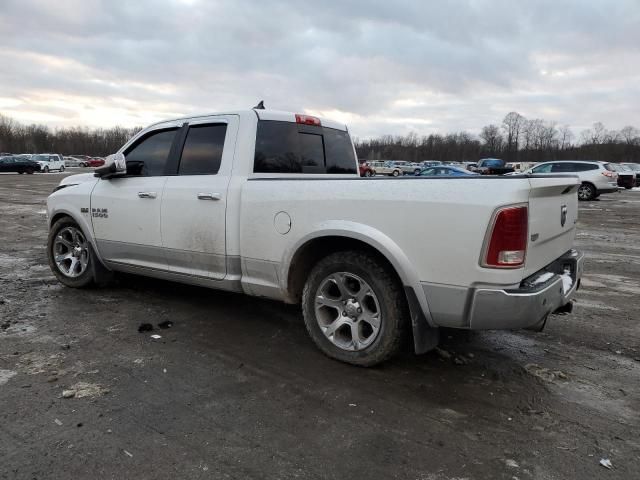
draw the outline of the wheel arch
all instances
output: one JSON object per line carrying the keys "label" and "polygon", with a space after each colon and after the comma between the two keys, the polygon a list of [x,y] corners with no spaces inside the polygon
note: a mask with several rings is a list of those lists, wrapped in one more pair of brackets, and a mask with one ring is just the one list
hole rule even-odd
{"label": "wheel arch", "polygon": [[299,303],[301,295],[308,273],[319,260],[334,252],[354,249],[368,252],[380,259],[389,269],[402,285],[410,312],[415,353],[424,353],[437,345],[438,338],[436,326],[432,319],[425,294],[420,285],[418,277],[409,260],[397,244],[382,232],[359,224],[353,224],[349,226],[343,225],[323,229],[308,235],[298,241],[285,260],[281,277],[284,281],[285,300],[289,303]]}
{"label": "wheel arch", "polygon": [[94,237],[92,225],[90,219],[86,219],[81,215],[74,214],[73,212],[68,209],[62,208],[57,210],[51,216],[49,222],[49,229],[51,229],[55,223],[62,218],[66,217],[70,218],[79,225],[85,235],[91,244],[94,253],[100,262],[104,265],[104,263]]}

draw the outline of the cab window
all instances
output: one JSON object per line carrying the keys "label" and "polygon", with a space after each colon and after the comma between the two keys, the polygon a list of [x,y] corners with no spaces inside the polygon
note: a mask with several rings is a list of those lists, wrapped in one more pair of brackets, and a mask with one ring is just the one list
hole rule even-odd
{"label": "cab window", "polygon": [[219,170],[222,157],[227,126],[226,124],[212,124],[208,125],[190,126],[187,135],[182,152],[178,173],[181,175],[210,175],[217,174]]}
{"label": "cab window", "polygon": [[156,130],[145,135],[125,151],[125,155],[128,175],[147,176],[160,176],[165,175],[165,170],[172,144],[178,128],[162,130]]}

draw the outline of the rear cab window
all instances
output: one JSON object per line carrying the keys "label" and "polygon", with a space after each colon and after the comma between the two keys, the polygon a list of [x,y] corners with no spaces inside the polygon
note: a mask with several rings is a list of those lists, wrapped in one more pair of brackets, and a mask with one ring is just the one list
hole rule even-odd
{"label": "rear cab window", "polygon": [[259,120],[257,130],[254,163],[254,173],[340,174],[356,174],[358,165],[348,132],[323,126],[308,125],[276,120]]}

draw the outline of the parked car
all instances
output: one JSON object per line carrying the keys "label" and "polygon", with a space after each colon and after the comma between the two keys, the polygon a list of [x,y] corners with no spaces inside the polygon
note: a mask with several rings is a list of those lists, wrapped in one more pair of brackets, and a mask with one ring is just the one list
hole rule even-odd
{"label": "parked car", "polygon": [[368,162],[359,162],[359,173],[361,177],[368,177],[375,176],[375,170],[370,166]]}
{"label": "parked car", "polygon": [[73,154],[75,155],[69,155],[72,157],[78,159],[78,167],[87,167],[88,165],[88,160],[92,157],[85,155],[77,155]]}
{"label": "parked car", "polygon": [[617,181],[617,185],[622,188],[629,189],[633,189],[636,185],[636,173],[628,167],[624,165],[620,164],[611,163],[612,168],[617,172],[618,176]]}
{"label": "parked car", "polygon": [[621,165],[628,167],[628,168],[636,174],[636,185],[640,187],[640,164],[638,163],[622,163]]}
{"label": "parked car", "polygon": [[578,190],[578,199],[583,201],[596,199],[599,195],[607,193],[618,192],[617,178],[618,176],[609,163],[600,161],[556,161],[540,163],[523,173],[527,174],[544,175],[573,174],[577,175],[580,180],[581,184]]}
{"label": "parked car", "polygon": [[65,167],[79,167],[83,166],[82,161],[78,158],[71,156],[64,156],[63,158],[65,162]]}
{"label": "parked car", "polygon": [[471,172],[463,168],[452,166],[438,166],[434,167],[429,167],[424,169],[420,171],[415,175],[419,176],[462,176],[477,175],[479,173]]}
{"label": "parked car", "polygon": [[15,156],[6,156],[4,157],[0,157],[0,172],[16,172],[20,174],[26,173],[28,174],[32,174],[41,170],[40,164],[34,161],[28,159]]}
{"label": "parked car", "polygon": [[514,172],[514,168],[509,166],[504,160],[495,158],[486,158],[480,160],[477,164],[473,171],[483,175],[502,175]]}
{"label": "parked car", "polygon": [[65,164],[63,159],[61,155],[57,154],[35,154],[37,155],[32,155],[31,160],[36,161],[41,167],[41,171],[44,173],[48,173],[51,171],[57,170],[61,172],[65,171]]}
{"label": "parked car", "polygon": [[100,157],[93,157],[89,159],[85,162],[85,166],[92,167],[99,167],[104,165],[105,163],[105,159]]}
{"label": "parked car", "polygon": [[402,175],[403,173],[401,169],[393,164],[393,162],[389,161],[371,161],[370,165],[373,169],[377,175],[384,175],[397,177]]}
{"label": "parked car", "polygon": [[400,165],[396,165],[402,170],[403,175],[415,175],[420,172],[423,168],[423,167],[420,163],[412,162],[404,162]]}
{"label": "parked car", "polygon": [[[583,255],[573,249],[578,210],[577,197],[565,193],[580,186],[574,175],[545,178],[468,176],[370,182],[361,180],[352,142],[344,124],[305,115],[265,110],[248,110],[160,122],[140,131],[95,172],[65,177],[47,201],[49,232],[47,249],[50,267],[59,281],[70,287],[85,287],[105,281],[112,271],[129,272],[301,304],[306,329],[320,350],[332,358],[362,366],[376,365],[397,353],[411,336],[415,352],[422,353],[437,346],[439,326],[469,329],[542,328],[552,311],[568,311],[582,274]],[[415,221],[406,222],[406,210]]]}

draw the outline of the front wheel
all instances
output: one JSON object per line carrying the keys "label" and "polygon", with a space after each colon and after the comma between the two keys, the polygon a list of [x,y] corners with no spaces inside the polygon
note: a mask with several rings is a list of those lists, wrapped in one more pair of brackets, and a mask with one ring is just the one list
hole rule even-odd
{"label": "front wheel", "polygon": [[29,174],[33,174],[35,170],[34,169],[33,167],[27,167],[25,170],[26,173]]}
{"label": "front wheel", "polygon": [[68,216],[59,220],[54,224],[49,232],[47,250],[50,268],[59,281],[68,287],[81,288],[94,284],[93,264],[95,260],[93,250],[87,238],[75,221]]}
{"label": "front wheel", "polygon": [[23,170],[19,170],[18,173],[19,174],[24,174],[24,171]]}
{"label": "front wheel", "polygon": [[302,304],[305,325],[312,339],[322,352],[332,358],[358,366],[372,366],[387,360],[399,352],[406,336],[407,303],[400,284],[388,267],[372,255],[358,251],[343,251],[329,255],[316,264],[311,271],[303,290]]}
{"label": "front wheel", "polygon": [[61,166],[60,168],[60,172],[64,172],[65,170],[65,166]]}
{"label": "front wheel", "polygon": [[392,174],[392,176],[396,177],[400,175],[400,171],[398,170],[394,170]]}
{"label": "front wheel", "polygon": [[372,172],[369,170],[366,171],[364,176],[366,177],[370,177],[372,176]]}
{"label": "front wheel", "polygon": [[593,185],[586,183],[582,183],[578,189],[578,199],[582,201],[586,201],[593,200],[597,196],[595,187]]}
{"label": "front wheel", "polygon": [[45,166],[43,170],[44,173],[49,173],[49,171],[50,171],[48,166]]}

